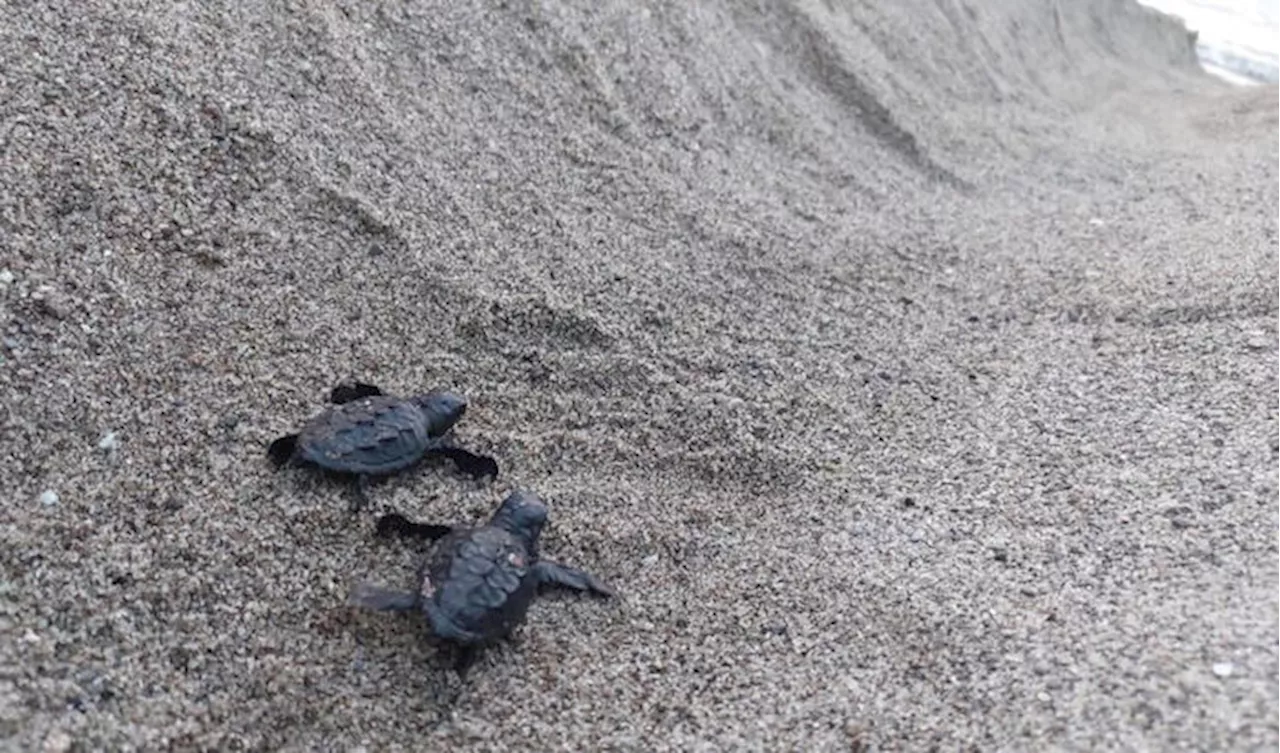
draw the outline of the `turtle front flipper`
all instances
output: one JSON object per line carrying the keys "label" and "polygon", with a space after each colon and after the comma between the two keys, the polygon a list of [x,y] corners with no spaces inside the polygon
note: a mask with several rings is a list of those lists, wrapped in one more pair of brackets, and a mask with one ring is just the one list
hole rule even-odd
{"label": "turtle front flipper", "polygon": [[606,597],[611,597],[615,595],[613,590],[585,571],[553,562],[544,560],[538,562],[534,568],[540,586],[557,586],[579,591],[587,592]]}
{"label": "turtle front flipper", "polygon": [[269,445],[267,453],[273,464],[277,467],[281,467],[290,461],[293,457],[295,453],[299,436],[298,434],[290,434],[279,437]]}
{"label": "turtle front flipper", "polygon": [[494,478],[498,475],[498,465],[496,460],[490,456],[477,454],[461,448],[441,445],[427,450],[426,454],[448,458],[453,462],[460,472],[475,479],[487,477]]}
{"label": "turtle front flipper", "polygon": [[377,611],[410,611],[418,608],[420,601],[417,593],[386,589],[366,583],[359,583],[352,587],[348,600],[349,605]]}
{"label": "turtle front flipper", "polygon": [[399,536],[403,538],[416,538],[434,541],[448,535],[453,529],[449,526],[433,524],[414,523],[398,513],[390,513],[379,518],[376,527],[376,532],[379,537]]}
{"label": "turtle front flipper", "polygon": [[330,402],[336,405],[344,404],[367,397],[379,396],[384,394],[380,388],[374,385],[361,382],[352,381],[342,383],[334,387],[330,395]]}

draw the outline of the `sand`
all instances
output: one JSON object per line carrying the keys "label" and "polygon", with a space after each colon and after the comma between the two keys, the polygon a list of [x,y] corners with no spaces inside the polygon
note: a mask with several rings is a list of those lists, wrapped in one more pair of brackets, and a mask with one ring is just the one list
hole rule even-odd
{"label": "sand", "polygon": [[[1235,89],[1200,72],[1185,29],[1130,2],[664,3],[157,3],[7,1],[0,16],[0,566],[0,736],[5,750],[1000,750],[1274,750],[1277,743],[1277,88]],[[483,519],[512,488],[536,489],[552,506],[544,552],[596,573],[624,594],[615,604],[557,594],[538,601],[516,639],[485,654],[462,691],[414,616],[358,613],[343,603],[352,581],[407,585],[422,547],[371,536],[381,511],[460,523]],[[447,386],[472,401],[457,438],[503,463],[493,484],[431,465],[373,488],[371,509],[351,516],[343,487],[266,464],[265,445],[318,410],[331,386],[354,376],[401,394]]]}

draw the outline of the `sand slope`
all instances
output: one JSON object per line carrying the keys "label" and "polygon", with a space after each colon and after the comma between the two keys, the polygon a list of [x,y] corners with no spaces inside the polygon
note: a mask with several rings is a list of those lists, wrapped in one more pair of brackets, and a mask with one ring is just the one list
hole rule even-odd
{"label": "sand slope", "polygon": [[[0,5],[0,459],[0,738],[10,750],[868,750],[1268,750],[1277,744],[1277,89],[1234,90],[1197,71],[1186,31],[1129,2],[761,3],[286,3],[10,2]],[[351,612],[342,602],[353,578],[406,584],[420,551],[370,537],[377,510],[450,520],[480,519],[515,486],[537,489],[553,506],[545,550],[597,573],[626,594],[617,605],[554,595],[538,603],[514,644],[488,653],[453,710],[442,707],[452,682],[414,618]],[[315,411],[332,383],[352,374],[403,392],[448,385],[473,400],[459,437],[503,462],[504,474],[487,488],[432,467],[374,488],[375,510],[350,517],[341,488],[265,466],[264,445]]]}

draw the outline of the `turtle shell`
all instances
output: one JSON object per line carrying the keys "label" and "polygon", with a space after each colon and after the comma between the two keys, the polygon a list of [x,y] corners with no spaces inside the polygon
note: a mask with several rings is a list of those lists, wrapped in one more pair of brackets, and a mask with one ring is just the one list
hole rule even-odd
{"label": "turtle shell", "polygon": [[372,396],[333,406],[310,422],[299,434],[297,452],[301,459],[331,471],[375,475],[389,474],[416,464],[430,448],[438,444],[438,437],[431,434],[432,422],[419,405],[413,402],[390,396]]}
{"label": "turtle shell", "polygon": [[498,527],[487,526],[455,532],[441,541],[424,569],[421,581],[422,606],[436,636],[465,644],[484,644],[507,635],[523,620],[537,592],[538,580],[534,567],[536,556],[524,539]]}

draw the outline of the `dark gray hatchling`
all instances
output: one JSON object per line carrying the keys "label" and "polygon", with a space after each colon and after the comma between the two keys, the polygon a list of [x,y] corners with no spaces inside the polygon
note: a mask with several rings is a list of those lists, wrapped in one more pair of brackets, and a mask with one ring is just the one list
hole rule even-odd
{"label": "dark gray hatchling", "polygon": [[436,391],[404,398],[387,395],[374,385],[356,382],[339,384],[330,395],[331,406],[308,422],[299,433],[279,437],[268,447],[268,455],[278,468],[290,463],[312,466],[337,475],[353,477],[356,483],[352,509],[357,510],[366,500],[365,489],[370,478],[390,475],[414,466],[427,456],[446,456],[464,473],[476,478],[497,476],[497,463],[492,457],[475,454],[449,443],[449,432],[463,416],[468,406],[464,398],[450,392]]}
{"label": "dark gray hatchling", "polygon": [[523,620],[540,587],[557,586],[607,597],[615,595],[612,590],[584,571],[539,558],[538,540],[548,515],[547,505],[535,494],[519,490],[509,495],[485,526],[469,528],[413,523],[398,514],[385,515],[378,523],[378,534],[409,536],[439,541],[419,572],[417,590],[410,592],[389,590],[367,584],[354,586],[349,603],[374,610],[421,611],[434,635],[460,648],[454,668],[463,677],[481,648],[509,635]]}

